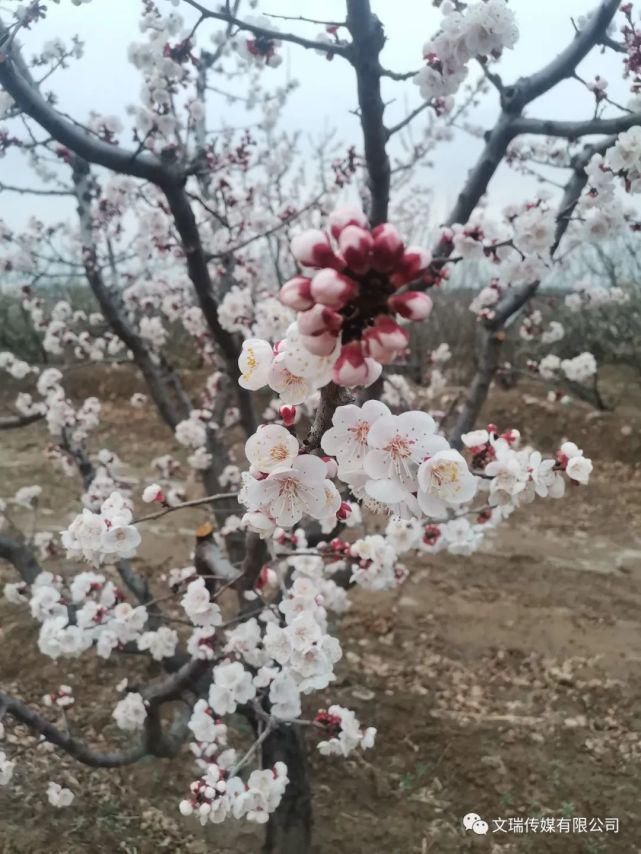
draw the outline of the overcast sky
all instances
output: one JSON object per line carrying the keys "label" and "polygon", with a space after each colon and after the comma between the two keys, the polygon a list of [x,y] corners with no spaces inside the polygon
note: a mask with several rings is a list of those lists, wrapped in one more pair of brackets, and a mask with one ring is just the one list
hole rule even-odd
{"label": "overcast sky", "polygon": [[[60,109],[85,122],[89,110],[123,116],[127,104],[136,102],[141,80],[138,73],[127,61],[127,46],[141,37],[137,26],[142,4],[137,0],[97,0],[77,8],[68,0],[60,0],[60,4],[48,3],[48,18],[22,37],[24,53],[29,58],[45,41],[57,35],[65,40],[78,33],[86,48],[84,57],[67,70],[59,72],[46,84],[58,94]],[[357,118],[350,111],[356,108],[355,80],[350,67],[338,58],[332,62],[294,45],[283,45],[286,62],[277,70],[264,73],[282,77],[287,69],[301,82],[286,108],[283,125],[291,130],[303,128],[312,136],[333,125],[347,144],[362,146]],[[505,82],[538,69],[564,47],[573,35],[572,19],[590,11],[598,0],[510,0],[519,24],[520,38],[515,50],[506,52],[498,68]],[[440,14],[428,0],[372,0],[372,7],[384,23],[388,39],[383,56],[384,65],[400,72],[420,67],[422,45],[437,28]],[[477,157],[482,143],[462,132],[438,151],[434,170],[420,180],[429,183],[434,198],[433,221],[439,221],[455,197],[468,169]],[[591,117],[594,100],[578,82],[568,81],[530,106],[529,115],[568,119]],[[34,213],[45,219],[62,217],[64,201],[2,195],[0,216],[13,228]],[[345,15],[344,0],[261,0],[259,11],[340,20]],[[589,59],[580,69],[583,77],[592,78],[597,73],[609,80],[612,98],[626,103],[629,86],[621,79],[622,57],[609,51]],[[523,199],[532,189],[532,183],[504,167],[491,182],[492,207]],[[384,95],[390,103],[388,124],[392,124],[421,101],[413,82],[397,83],[387,81]],[[29,184],[29,172],[20,159],[12,155],[0,161],[0,181]],[[497,96],[492,90],[472,117],[475,123],[490,128],[498,112]],[[313,38],[318,34],[319,26],[294,23],[290,29]],[[199,43],[206,45],[216,22],[207,22],[199,32]],[[190,22],[196,13],[184,6],[184,17]],[[166,0],[156,0],[162,9],[173,9]],[[216,116],[209,115],[209,126],[215,126]],[[288,22],[276,22],[283,29]],[[217,0],[209,0],[213,9]]]}

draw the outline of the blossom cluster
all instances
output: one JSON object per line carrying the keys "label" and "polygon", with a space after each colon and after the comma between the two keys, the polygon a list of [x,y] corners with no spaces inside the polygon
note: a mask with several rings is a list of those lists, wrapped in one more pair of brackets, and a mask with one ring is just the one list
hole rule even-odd
{"label": "blossom cluster", "polygon": [[518,30],[513,12],[505,0],[491,0],[469,4],[459,11],[460,4],[447,0],[440,4],[443,17],[440,31],[424,45],[423,54],[426,64],[413,79],[425,101],[454,95],[465,79],[470,61],[475,58],[482,58],[484,62],[498,57],[505,48],[513,48],[518,38]]}
{"label": "blossom cluster", "polygon": [[103,562],[133,557],[141,540],[140,532],[131,524],[133,517],[130,502],[118,492],[113,492],[102,504],[98,513],[86,509],[74,519],[62,536],[62,544],[66,550],[68,558],[76,558],[81,557],[97,566]]}
{"label": "blossom cluster", "polygon": [[431,255],[418,247],[407,247],[393,225],[385,223],[370,229],[366,215],[356,207],[337,208],[328,218],[328,232],[317,229],[310,229],[296,236],[291,243],[292,254],[306,272],[291,279],[281,287],[280,301],[297,313],[296,325],[302,346],[312,355],[332,359],[332,378],[339,386],[368,386],[380,375],[383,365],[391,363],[406,350],[409,337],[401,323],[426,319],[431,310],[431,300],[423,292],[406,290],[404,286],[421,278],[431,262]]}
{"label": "blossom cluster", "polygon": [[337,408],[333,416],[332,426],[321,439],[322,450],[336,458],[338,477],[349,485],[354,495],[372,506],[385,507],[400,516],[419,516],[423,514],[435,518],[446,518],[448,509],[464,504],[473,498],[478,484],[460,453],[451,448],[447,440],[436,432],[437,426],[433,418],[425,412],[411,411],[393,416],[386,405],[378,401],[368,401],[361,407],[351,404]]}
{"label": "blossom cluster", "polygon": [[250,465],[250,471],[244,475],[239,500],[249,509],[244,521],[250,528],[264,535],[271,535],[276,526],[291,527],[300,521],[304,515],[321,520],[331,517],[335,519],[342,502],[340,494],[329,478],[335,473],[333,467],[320,458],[309,454],[299,454],[299,441],[284,427],[275,424],[262,426],[246,443],[245,452]]}

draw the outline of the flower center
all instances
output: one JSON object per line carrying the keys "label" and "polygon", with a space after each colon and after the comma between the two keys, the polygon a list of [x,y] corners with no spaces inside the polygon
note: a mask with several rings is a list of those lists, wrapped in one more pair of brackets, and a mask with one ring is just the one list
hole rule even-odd
{"label": "flower center", "polygon": [[287,449],[284,444],[278,444],[271,448],[269,455],[272,460],[277,461],[283,461],[287,459],[289,454]]}
{"label": "flower center", "polygon": [[383,448],[396,460],[404,460],[411,456],[411,447],[413,441],[398,434]]}
{"label": "flower center", "polygon": [[285,381],[287,386],[298,385],[301,383],[301,378],[293,374],[286,369],[285,370]]}
{"label": "flower center", "polygon": [[353,433],[357,443],[365,445],[367,442],[367,437],[369,432],[370,426],[369,422],[365,421],[360,421],[348,429]]}
{"label": "flower center", "polygon": [[431,475],[432,481],[436,487],[458,483],[460,476],[459,468],[456,463],[451,461],[442,463],[432,468]]}

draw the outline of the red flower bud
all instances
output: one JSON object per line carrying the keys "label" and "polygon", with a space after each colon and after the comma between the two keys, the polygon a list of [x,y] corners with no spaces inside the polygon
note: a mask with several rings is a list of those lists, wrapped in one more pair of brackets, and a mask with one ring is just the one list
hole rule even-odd
{"label": "red flower bud", "polygon": [[368,221],[366,216],[362,210],[353,206],[344,206],[333,211],[328,218],[328,225],[333,238],[338,239],[343,229],[351,225],[358,226],[364,228],[368,228]]}
{"label": "red flower bud", "polygon": [[405,293],[392,296],[388,300],[388,305],[391,311],[400,315],[404,318],[414,321],[419,321],[428,317],[432,309],[432,300],[426,295],[420,292],[414,291],[410,291]]}
{"label": "red flower bud", "polygon": [[373,229],[372,234],[374,240],[374,244],[372,248],[371,263],[372,267],[379,272],[389,272],[399,265],[403,256],[404,250],[404,244],[397,230],[390,223],[384,223]]}
{"label": "red flower bud", "polygon": [[327,469],[327,478],[331,479],[335,478],[338,472],[338,467],[336,461],[333,457],[327,456],[322,456],[321,459],[326,463]]}
{"label": "red flower bud", "polygon": [[351,387],[364,384],[367,380],[369,371],[362,350],[361,342],[355,341],[342,346],[340,355],[333,368],[333,379],[336,384],[345,387]]}
{"label": "red flower bud", "polygon": [[358,291],[358,285],[354,280],[331,269],[323,269],[313,277],[310,288],[312,298],[318,303],[339,310],[354,298]]}
{"label": "red flower bud", "polygon": [[301,335],[301,342],[306,349],[311,353],[318,356],[325,357],[331,355],[334,351],[336,347],[338,339],[337,334],[327,331],[313,336]]}
{"label": "red flower bud", "polygon": [[363,337],[368,354],[382,364],[390,364],[407,346],[409,335],[390,317],[381,314],[376,320],[375,325],[364,330]]}
{"label": "red flower bud", "polygon": [[301,334],[308,336],[317,334],[328,331],[335,333],[339,331],[343,323],[343,317],[334,310],[323,305],[318,304],[306,311],[299,313],[297,320],[297,324]]}
{"label": "red flower bud", "polygon": [[370,231],[355,225],[350,225],[342,230],[338,239],[340,250],[347,265],[352,271],[358,274],[364,274],[370,267],[370,254],[374,244],[374,240]]}
{"label": "red flower bud", "polygon": [[430,253],[418,247],[409,247],[404,253],[397,270],[395,270],[391,278],[393,284],[397,287],[417,279],[425,272],[431,263],[432,257]]}
{"label": "red flower bud", "polygon": [[301,276],[295,276],[284,284],[281,288],[279,294],[279,299],[282,304],[296,311],[303,311],[311,308],[314,304],[314,300],[311,295],[311,279]]}
{"label": "red flower bud", "polygon": [[304,266],[318,268],[331,267],[340,270],[343,266],[343,262],[334,253],[331,247],[328,236],[322,231],[315,229],[309,229],[294,237],[291,242],[291,251],[297,261]]}
{"label": "red flower bud", "polygon": [[293,426],[295,422],[297,410],[295,406],[284,405],[280,407],[279,412],[280,418],[282,419],[284,426],[289,427]]}

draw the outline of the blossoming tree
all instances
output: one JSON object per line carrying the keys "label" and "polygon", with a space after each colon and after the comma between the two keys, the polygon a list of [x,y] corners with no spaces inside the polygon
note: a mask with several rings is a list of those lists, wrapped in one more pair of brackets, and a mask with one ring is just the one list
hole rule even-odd
{"label": "blossoming tree", "polygon": [[[568,440],[549,457],[519,443],[518,427],[477,424],[508,330],[519,320],[522,337],[559,338],[558,321],[545,328],[530,305],[546,275],[582,241],[608,237],[638,226],[628,195],[641,189],[641,106],[638,101],[641,38],[631,4],[604,0],[577,22],[567,47],[535,73],[506,85],[495,69],[503,51],[517,46],[518,25],[506,0],[439,2],[441,22],[412,69],[388,70],[380,62],[386,31],[367,0],[346,0],[345,20],[296,19],[296,32],[281,29],[278,17],[247,14],[241,2],[143,1],[142,41],[132,43],[128,56],[142,78],[141,99],[128,107],[135,146],[127,148],[119,116],[65,116],[44,85],[82,51],[79,42],[45,44],[28,66],[20,47],[49,12],[40,2],[20,3],[0,27],[0,150],[24,154],[40,182],[34,189],[2,184],[2,190],[73,197],[78,221],[48,226],[34,219],[22,235],[1,224],[2,268],[24,283],[23,305],[53,366],[31,365],[9,352],[0,353],[0,368],[25,384],[2,429],[46,419],[51,462],[82,483],[82,509],[59,539],[51,532],[22,533],[13,508],[35,513],[42,489],[28,484],[1,502],[0,554],[19,574],[4,595],[40,623],[38,649],[54,660],[91,653],[105,659],[137,651],[157,663],[158,678],[114,701],[113,719],[124,735],[124,746],[102,753],[54,720],[74,706],[73,686],[48,686],[43,711],[0,689],[0,739],[16,725],[88,765],[113,768],[149,756],[174,757],[190,741],[195,780],[177,808],[202,823],[240,820],[267,824],[266,850],[299,853],[311,846],[311,797],[305,761],[306,733],[327,758],[375,748],[376,731],[338,703],[319,709],[313,694],[330,688],[342,650],[327,617],[344,612],[354,584],[376,592],[402,585],[413,560],[440,553],[470,554],[487,531],[536,498],[561,498],[568,484],[587,484],[593,464]],[[472,304],[481,329],[477,371],[447,436],[435,414],[410,408],[400,392],[380,400],[381,379],[407,350],[412,326],[429,321],[432,290],[466,259],[487,259],[493,271]],[[131,361],[143,375],[150,399],[203,480],[206,495],[187,500],[170,453],[150,461],[146,486],[137,496],[110,449],[97,449],[91,435],[100,421],[100,400],[71,401],[65,390],[65,367],[74,360]],[[476,68],[500,101],[500,112],[449,216],[430,241],[410,245],[392,217],[412,169],[475,92],[463,84]],[[278,127],[278,114],[291,86],[267,88],[287,44],[343,65],[355,88],[363,137],[337,153],[328,139],[318,145],[316,180],[304,182],[292,139]],[[167,589],[155,589],[131,566],[149,521],[198,504],[211,506],[213,523],[199,527],[188,567],[171,571]],[[559,139],[567,140],[561,200],[542,193],[516,202],[494,223],[480,205],[500,163],[552,159]],[[585,121],[551,121],[524,114],[536,99],[568,79],[586,88],[594,103]],[[610,100],[604,80],[584,81],[576,71],[589,52],[619,52],[634,95],[625,109]],[[101,311],[88,315],[61,301],[52,307],[37,285],[44,277],[82,273]],[[208,126],[211,93],[243,100],[260,115],[256,130]],[[168,346],[178,335],[212,371],[198,400],[186,391]],[[417,84],[423,102],[394,126],[387,121],[382,86]],[[580,383],[595,373],[589,352],[560,364],[546,356],[537,368]],[[390,145],[422,116],[428,128],[400,170],[391,160]],[[9,742],[0,752],[0,785],[21,773]],[[78,795],[52,779],[47,794],[52,807],[68,807]],[[246,747],[233,731],[239,715],[249,721],[254,737]],[[235,458],[227,430],[244,431],[245,459]],[[253,397],[266,388],[271,400],[261,424]],[[60,575],[45,566],[60,547],[67,557]],[[372,516],[385,518],[385,534],[367,533]],[[344,188],[361,181],[360,205]],[[219,499],[236,500],[238,512],[223,511]],[[135,394],[131,406],[147,406],[147,395]],[[157,506],[146,514],[138,501]]]}

